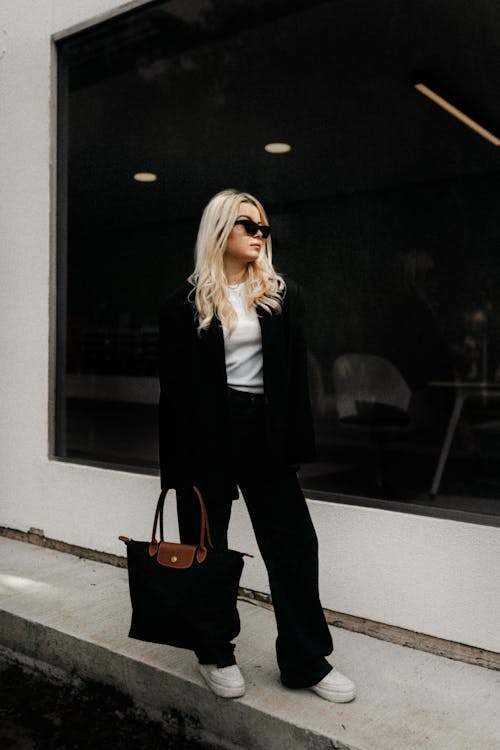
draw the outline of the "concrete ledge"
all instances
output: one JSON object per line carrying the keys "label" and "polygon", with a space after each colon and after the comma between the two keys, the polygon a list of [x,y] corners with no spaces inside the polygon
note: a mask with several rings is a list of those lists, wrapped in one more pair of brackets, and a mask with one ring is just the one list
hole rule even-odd
{"label": "concrete ledge", "polygon": [[[341,612],[337,612],[324,608],[326,619],[330,625],[360,633],[389,642],[413,648],[468,663],[500,670],[500,654],[466,644],[455,642],[393,625]],[[127,556],[120,556],[75,545],[45,536],[42,530],[33,528],[26,532],[6,527],[0,525],[0,536],[71,554],[86,559],[127,568]],[[271,598],[269,594],[240,587],[240,600],[252,603],[272,609]]]}
{"label": "concrete ledge", "polygon": [[331,661],[358,683],[358,697],[350,704],[330,704],[306,690],[289,691],[280,684],[274,654],[276,630],[272,611],[240,601],[242,631],[237,640],[237,658],[248,685],[246,695],[236,701],[217,698],[207,689],[197,671],[195,657],[188,651],[134,641],[127,638],[130,610],[126,570],[8,539],[0,539],[0,641],[8,648],[47,663],[83,679],[88,678],[111,684],[128,694],[153,717],[162,720],[167,727],[191,737],[218,741],[223,747],[250,750],[333,750],[472,750],[497,750],[500,746],[500,673],[400,646],[332,627],[335,649]]}

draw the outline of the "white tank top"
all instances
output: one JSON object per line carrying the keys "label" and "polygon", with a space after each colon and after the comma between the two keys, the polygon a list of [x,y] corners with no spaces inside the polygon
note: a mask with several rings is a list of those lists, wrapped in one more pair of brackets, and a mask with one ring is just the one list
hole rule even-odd
{"label": "white tank top", "polygon": [[226,285],[229,299],[238,317],[236,328],[229,338],[227,328],[223,325],[227,382],[228,386],[235,389],[255,393],[263,393],[263,365],[261,331],[256,309],[248,311],[245,305],[245,282],[235,285]]}

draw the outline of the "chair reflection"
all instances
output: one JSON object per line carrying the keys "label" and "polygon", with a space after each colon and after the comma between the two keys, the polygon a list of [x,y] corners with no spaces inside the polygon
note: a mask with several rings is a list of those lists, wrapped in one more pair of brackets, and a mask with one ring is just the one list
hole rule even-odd
{"label": "chair reflection", "polygon": [[358,353],[347,353],[338,357],[333,363],[333,379],[335,391],[336,407],[340,429],[365,434],[376,449],[375,478],[378,489],[387,497],[394,499],[394,494],[387,477],[387,469],[385,461],[384,446],[388,439],[408,432],[411,428],[409,410],[412,394],[408,385],[399,371],[391,362],[377,355]]}
{"label": "chair reflection", "polygon": [[336,400],[334,394],[328,391],[325,387],[322,369],[316,356],[309,351],[308,354],[308,368],[311,398],[314,411],[320,418],[331,416],[336,413]]}

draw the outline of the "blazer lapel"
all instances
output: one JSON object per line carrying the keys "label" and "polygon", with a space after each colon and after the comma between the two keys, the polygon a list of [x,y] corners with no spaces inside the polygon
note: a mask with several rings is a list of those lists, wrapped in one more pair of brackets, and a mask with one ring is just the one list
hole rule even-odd
{"label": "blazer lapel", "polygon": [[261,309],[259,309],[258,314],[261,329],[262,345],[264,390],[269,400],[273,401],[277,398],[280,401],[280,393],[283,389],[284,383],[282,377],[282,369],[286,361],[286,354],[284,348],[284,340],[282,328],[282,315],[273,314]]}
{"label": "blazer lapel", "polygon": [[227,379],[225,361],[225,351],[222,325],[218,319],[214,316],[208,329],[202,332],[200,343],[202,351],[203,361],[203,368],[210,368],[213,372],[215,379],[225,391],[227,384]]}

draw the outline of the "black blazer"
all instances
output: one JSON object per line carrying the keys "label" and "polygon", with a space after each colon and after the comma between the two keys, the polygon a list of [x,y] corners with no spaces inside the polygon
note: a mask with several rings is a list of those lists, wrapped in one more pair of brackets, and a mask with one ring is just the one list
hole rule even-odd
{"label": "black blazer", "polygon": [[[159,322],[160,338],[160,356],[159,447],[161,488],[179,488],[195,484],[205,477],[217,478],[233,498],[238,496],[235,481],[229,477],[229,467],[224,464],[228,452],[228,434],[226,410],[227,386],[223,332],[221,322],[214,316],[209,329],[197,336],[194,305],[186,298],[192,286],[186,282],[167,298],[160,310]],[[305,331],[305,312],[302,289],[297,283],[288,280],[281,313],[257,309],[262,335],[265,420],[263,427],[263,444],[275,464],[293,465],[315,460],[315,444],[308,382]]]}

